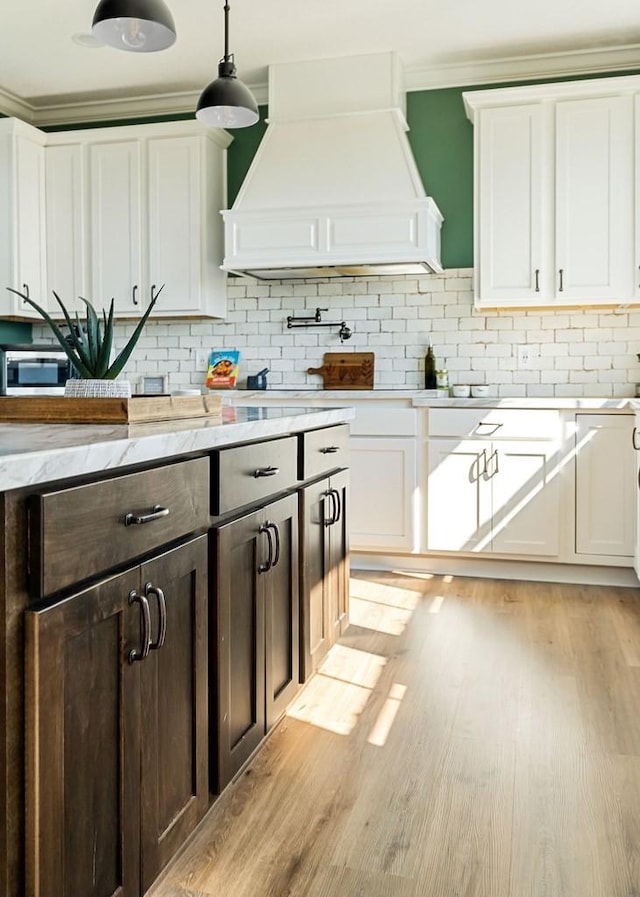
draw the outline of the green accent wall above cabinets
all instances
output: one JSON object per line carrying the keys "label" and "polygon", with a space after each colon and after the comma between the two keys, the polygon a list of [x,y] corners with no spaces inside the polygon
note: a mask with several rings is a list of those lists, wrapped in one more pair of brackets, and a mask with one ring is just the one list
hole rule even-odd
{"label": "green accent wall above cabinets", "polygon": [[409,126],[408,137],[426,193],[434,199],[444,217],[441,235],[441,260],[444,268],[472,267],[473,263],[473,128],[466,116],[462,99],[462,88],[407,93],[407,122]]}
{"label": "green accent wall above cabinets", "polygon": [[267,106],[259,106],[260,119],[253,127],[237,129],[232,132],[234,139],[227,151],[227,185],[228,207],[232,207],[249,168],[266,130]]}
{"label": "green accent wall above cabinets", "polygon": [[31,343],[32,339],[31,335],[32,329],[31,324],[22,322],[4,321],[0,321],[0,343]]}

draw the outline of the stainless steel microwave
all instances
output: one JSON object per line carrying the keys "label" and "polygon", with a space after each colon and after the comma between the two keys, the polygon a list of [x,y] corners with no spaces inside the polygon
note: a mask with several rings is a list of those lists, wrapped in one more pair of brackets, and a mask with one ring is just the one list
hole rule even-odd
{"label": "stainless steel microwave", "polygon": [[0,395],[19,395],[64,394],[65,381],[74,377],[74,369],[66,354],[54,344],[0,344]]}

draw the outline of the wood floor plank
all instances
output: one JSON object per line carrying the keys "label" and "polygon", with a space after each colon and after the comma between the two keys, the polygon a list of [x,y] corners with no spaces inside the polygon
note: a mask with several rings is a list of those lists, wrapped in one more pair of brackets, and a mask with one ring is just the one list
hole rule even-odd
{"label": "wood floor plank", "polygon": [[452,576],[356,572],[352,578],[358,618],[247,769],[218,800],[186,848],[151,891],[148,897],[640,897],[640,590],[481,580]]}

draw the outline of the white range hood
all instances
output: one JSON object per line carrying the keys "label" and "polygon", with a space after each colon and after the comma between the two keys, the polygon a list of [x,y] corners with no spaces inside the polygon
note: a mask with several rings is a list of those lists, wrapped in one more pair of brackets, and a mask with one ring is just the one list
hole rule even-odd
{"label": "white range hood", "polygon": [[269,279],[440,272],[440,231],[442,217],[434,201],[426,195],[408,143],[400,67],[394,53],[379,54],[273,65],[269,69],[269,125],[232,209],[223,211],[225,230],[224,270]]}

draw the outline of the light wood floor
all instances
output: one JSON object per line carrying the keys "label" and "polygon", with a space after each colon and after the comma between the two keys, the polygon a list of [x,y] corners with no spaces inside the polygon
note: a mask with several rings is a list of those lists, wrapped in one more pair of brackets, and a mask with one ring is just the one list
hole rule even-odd
{"label": "light wood floor", "polygon": [[155,897],[505,897],[640,897],[640,590],[452,578],[355,573],[352,578],[352,626],[247,771],[223,794],[189,845],[151,894]]}

